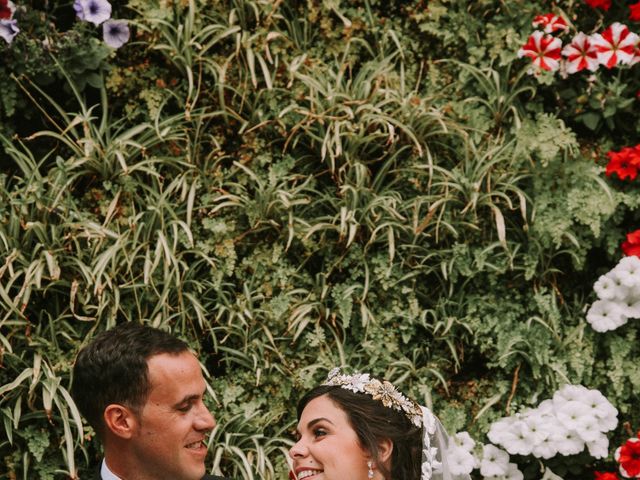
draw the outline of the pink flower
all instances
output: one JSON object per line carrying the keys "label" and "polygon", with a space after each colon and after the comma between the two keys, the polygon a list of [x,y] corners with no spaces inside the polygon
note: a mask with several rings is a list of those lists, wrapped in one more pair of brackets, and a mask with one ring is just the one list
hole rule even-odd
{"label": "pink flower", "polygon": [[559,63],[562,45],[560,39],[552,37],[551,35],[545,34],[541,31],[536,31],[529,37],[527,42],[518,52],[518,57],[525,56],[531,58],[534,65],[540,69],[550,71],[556,71],[559,67]]}
{"label": "pink flower", "polygon": [[615,22],[600,34],[595,34],[591,37],[591,41],[597,52],[598,63],[610,68],[618,64],[629,64],[633,59],[635,52],[635,46],[640,38],[636,34],[629,31],[628,27],[622,24]]}
{"label": "pink flower", "polygon": [[585,69],[592,71],[596,71],[599,65],[597,57],[597,52],[592,43],[590,37],[580,32],[572,39],[571,43],[563,48],[562,53],[567,59],[566,65],[568,74],[572,74]]}
{"label": "pink flower", "polygon": [[535,29],[543,25],[545,33],[552,33],[556,31],[562,30],[563,31],[568,29],[568,25],[564,18],[558,15],[552,13],[548,13],[543,15],[539,15],[535,17],[532,24]]}

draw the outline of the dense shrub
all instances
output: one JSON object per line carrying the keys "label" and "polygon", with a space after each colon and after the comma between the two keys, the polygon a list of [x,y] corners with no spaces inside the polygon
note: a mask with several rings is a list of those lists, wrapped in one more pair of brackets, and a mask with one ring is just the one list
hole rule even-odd
{"label": "dense shrub", "polygon": [[[594,282],[617,263],[624,235],[638,226],[636,186],[604,176],[605,151],[636,142],[638,116],[624,99],[634,98],[637,70],[599,72],[598,79],[525,74],[530,64],[516,56],[532,30],[531,19],[550,8],[547,2],[354,0],[350,2],[158,1],[112,2],[119,17],[131,19],[132,41],[115,52],[103,44],[96,29],[75,19],[70,5],[20,1],[15,15],[21,30],[10,45],[2,44],[0,107],[0,365],[0,410],[7,439],[0,441],[0,460],[8,478],[81,477],[101,457],[91,430],[82,424],[68,392],[73,354],[95,334],[121,321],[142,321],[175,331],[199,350],[214,393],[210,402],[220,424],[212,437],[210,468],[243,478],[284,478],[296,397],[321,380],[332,366],[343,364],[389,378],[404,392],[433,407],[451,431],[466,430],[483,443],[491,421],[537,404],[567,382],[599,390],[618,408],[620,424],[611,436],[611,452],[628,437],[628,428],[640,428],[637,321],[603,335],[584,321]],[[541,462],[528,457],[516,458],[527,478],[539,478],[543,462],[564,478],[587,479],[592,471],[616,466],[612,457],[601,461],[584,454]],[[579,2],[555,2],[584,30],[615,18],[622,10],[600,11]],[[579,117],[578,107],[599,117]]]}

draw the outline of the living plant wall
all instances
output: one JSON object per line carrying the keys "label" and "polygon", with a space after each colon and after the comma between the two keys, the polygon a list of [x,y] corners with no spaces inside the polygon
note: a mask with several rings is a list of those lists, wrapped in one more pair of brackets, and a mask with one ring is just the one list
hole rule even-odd
{"label": "living plant wall", "polygon": [[[619,0],[514,1],[258,0],[147,0],[51,2],[0,0],[0,418],[0,478],[84,478],[101,456],[94,432],[82,422],[68,393],[73,355],[97,333],[123,321],[140,321],[174,331],[198,350],[211,388],[210,405],[219,423],[210,440],[209,470],[245,479],[286,479],[286,454],[295,420],[295,400],[338,365],[388,378],[404,393],[433,408],[469,455],[459,462],[477,478],[541,479],[638,478],[637,433],[640,428],[640,360],[637,265],[640,192],[636,178],[640,165],[639,128],[638,4]],[[547,422],[537,436],[547,447],[520,442],[539,418]],[[92,2],[98,6],[98,17],[84,10]]]}

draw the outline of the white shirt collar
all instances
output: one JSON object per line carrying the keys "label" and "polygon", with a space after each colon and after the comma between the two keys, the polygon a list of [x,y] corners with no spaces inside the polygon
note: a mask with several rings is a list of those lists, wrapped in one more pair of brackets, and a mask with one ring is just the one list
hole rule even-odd
{"label": "white shirt collar", "polygon": [[106,463],[106,460],[103,459],[100,472],[102,480],[121,480],[120,477],[116,476],[108,467]]}

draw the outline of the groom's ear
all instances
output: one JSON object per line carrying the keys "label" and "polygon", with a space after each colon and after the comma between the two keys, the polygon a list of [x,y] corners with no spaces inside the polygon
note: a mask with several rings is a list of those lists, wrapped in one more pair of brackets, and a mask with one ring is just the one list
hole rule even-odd
{"label": "groom's ear", "polygon": [[390,461],[394,446],[392,441],[389,439],[382,439],[378,444],[379,460],[380,458],[381,463],[386,464],[390,464]]}
{"label": "groom's ear", "polygon": [[128,407],[118,404],[110,404],[105,409],[103,417],[106,427],[110,432],[118,437],[125,439],[131,438],[135,432],[138,425],[138,420],[134,412]]}

